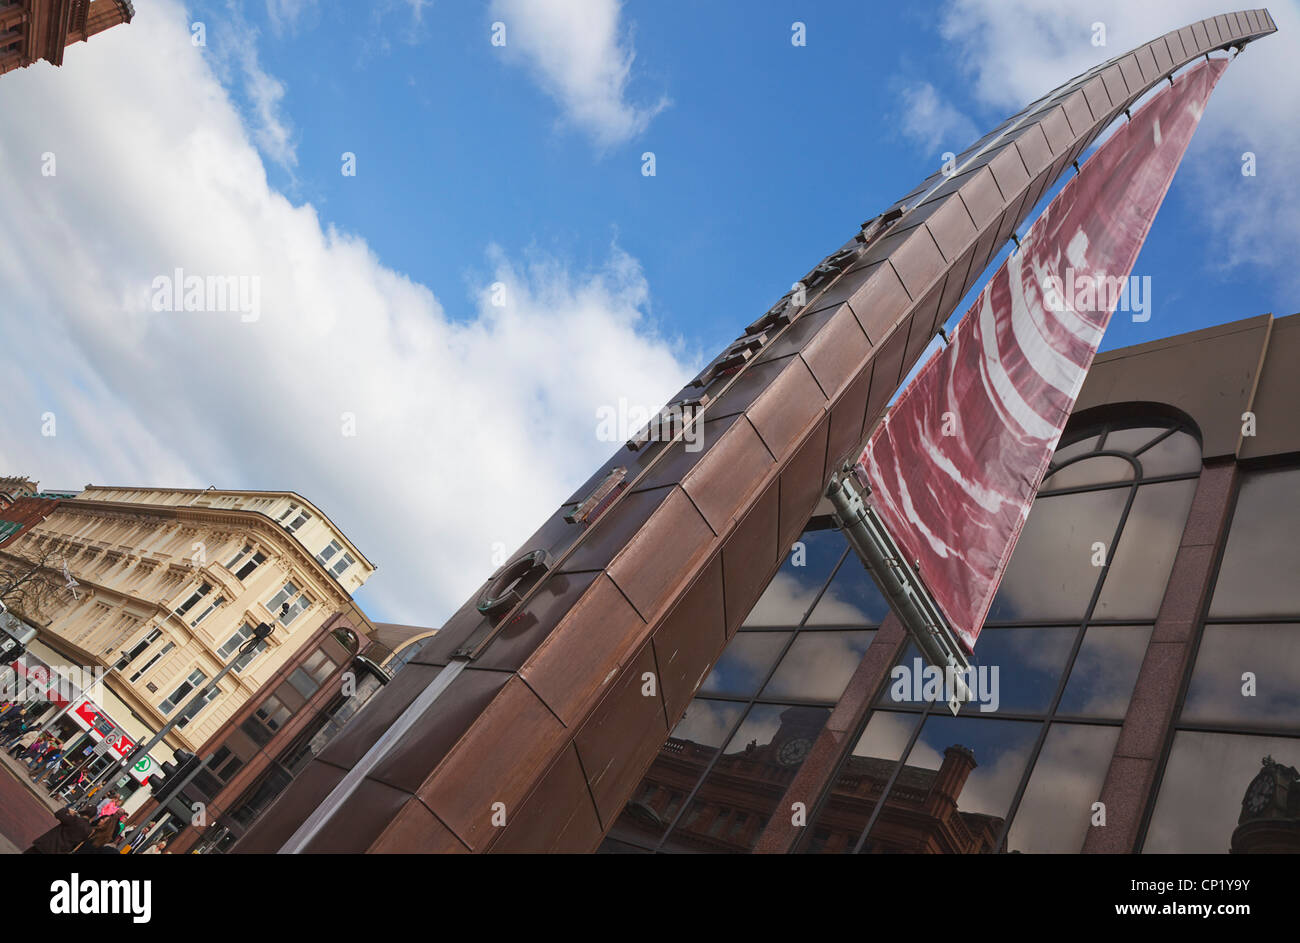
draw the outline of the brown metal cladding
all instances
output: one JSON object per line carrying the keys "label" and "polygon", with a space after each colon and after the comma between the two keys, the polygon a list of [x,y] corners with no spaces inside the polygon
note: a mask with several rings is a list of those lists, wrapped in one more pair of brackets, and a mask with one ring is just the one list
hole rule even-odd
{"label": "brown metal cladding", "polygon": [[[778,547],[781,543],[779,529],[782,508],[779,482],[773,482],[737,526],[724,546],[721,557],[723,569],[725,632],[729,639],[757,601],[779,562]],[[801,463],[801,456],[813,456],[818,440],[814,435],[809,447],[802,448],[791,463],[791,468]],[[824,437],[820,443],[824,452]]]}
{"label": "brown metal cladding", "polygon": [[[423,783],[431,767],[448,754],[452,747],[514,676],[509,673],[467,669],[451,684],[435,706],[428,709],[414,729],[373,769],[372,778],[398,789],[413,792]],[[341,758],[336,752],[331,761],[338,762]],[[327,759],[328,748],[321,755],[321,759]],[[348,766],[356,765],[354,759]]]}
{"label": "brown metal cladding", "polygon": [[[254,828],[239,841],[237,848],[240,853],[274,854],[291,838],[301,822],[329,793],[346,775],[346,770],[321,761],[318,757],[295,777],[291,785],[256,823]],[[367,848],[370,836],[357,836],[350,830],[350,822],[340,826],[339,831],[352,837],[354,850]]]}
{"label": "brown metal cladding", "polygon": [[565,726],[576,727],[588,710],[649,635],[648,627],[608,576],[602,574],[578,603],[519,671],[519,675]]}
{"label": "brown metal cladding", "polygon": [[[608,828],[622,811],[628,794],[633,790],[670,733],[663,701],[662,675],[656,664],[654,646],[648,642],[629,664],[576,734],[573,741],[603,828]],[[647,673],[656,682],[651,695],[645,694]],[[705,638],[708,633],[699,632],[698,637]],[[711,651],[703,657],[713,658]]]}
{"label": "brown metal cladding", "polygon": [[824,328],[802,350],[801,355],[825,397],[832,401],[857,376],[860,365],[870,354],[871,346],[850,305],[846,303],[832,312]]}
{"label": "brown metal cladding", "polygon": [[[822,495],[820,483],[827,476],[825,467],[830,420],[823,420],[805,439],[782,473],[779,486],[779,548],[789,547],[799,535]],[[728,609],[729,622],[736,625],[748,614],[749,608],[737,614]],[[776,555],[779,560],[784,551],[777,548]],[[852,409],[857,398],[848,404]]]}
{"label": "brown metal cladding", "polygon": [[506,810],[507,823],[491,843],[493,853],[560,853],[585,851],[599,842],[603,832],[576,749],[571,743],[549,768],[535,789],[517,810]]}
{"label": "brown metal cladding", "polygon": [[431,772],[417,794],[428,808],[472,850],[483,851],[498,832],[492,821],[497,802],[503,805],[508,818],[512,810],[517,810],[568,739],[565,728],[519,676],[513,676],[451,751]]}
{"label": "brown metal cladding", "polygon": [[905,313],[910,304],[910,299],[892,264],[887,260],[869,266],[869,282],[848,301],[872,345],[878,345]]}
{"label": "brown metal cladding", "polygon": [[822,413],[827,399],[803,359],[796,356],[782,374],[751,406],[747,414],[769,451],[780,461],[788,457],[795,444]]}
{"label": "brown metal cladding", "polygon": [[[874,359],[867,362],[857,377],[846,389],[838,401],[832,405],[828,433],[828,441],[826,453],[828,463],[835,467],[862,443],[866,406],[872,378]],[[790,522],[791,527],[796,528],[795,537],[802,527],[801,523]]]}
{"label": "brown metal cladding", "polygon": [[702,665],[711,663],[721,653],[726,641],[724,602],[723,564],[721,557],[715,557],[657,628],[653,637],[653,651],[659,671],[659,685],[669,728],[679,719],[707,670]]}
{"label": "brown metal cladding", "polygon": [[401,853],[416,852],[426,854],[438,854],[469,853],[469,849],[418,800],[412,798],[404,804],[369,849],[373,853]]}
{"label": "brown metal cladding", "polygon": [[[662,611],[673,590],[679,590],[685,581],[683,574],[692,572],[706,557],[715,539],[714,533],[681,488],[674,488],[653,516],[637,531],[607,568],[607,573],[644,619],[651,620]],[[738,484],[748,470],[738,468],[735,475]]]}
{"label": "brown metal cladding", "polygon": [[[1023,166],[1019,169],[993,147],[976,159],[989,173],[962,168],[962,180],[914,226],[906,212],[896,228],[871,242],[847,273],[809,289],[808,313],[847,301],[872,347],[851,371],[821,334],[848,329],[842,317],[830,314],[796,351],[781,359],[754,358],[734,374],[710,384],[702,422],[743,413],[771,454],[756,467],[707,460],[714,447],[738,448],[748,436],[739,420],[711,443],[680,485],[641,491],[637,477],[670,455],[672,446],[653,442],[635,453],[623,447],[568,502],[580,501],[614,466],[629,468],[629,487],[589,529],[549,520],[540,533],[559,573],[605,570],[591,587],[616,585],[623,600],[605,594],[616,611],[628,603],[643,623],[628,619],[628,639],[589,659],[590,678],[571,667],[567,683],[579,694],[567,699],[557,690],[545,689],[567,717],[567,727],[517,673],[511,676],[443,758],[428,757],[418,793],[438,819],[468,847],[482,851],[501,831],[490,826],[490,803],[498,801],[517,811],[549,776],[585,722],[610,697],[610,680],[624,674],[643,634],[652,635],[665,698],[683,706],[720,651],[719,633],[709,630],[708,644],[696,649],[677,643],[671,671],[663,662],[664,627],[689,596],[688,587],[706,585],[722,604],[721,576],[705,578],[725,545],[729,561],[740,545],[731,541],[756,504],[770,500],[769,483],[779,477],[779,494],[798,493],[807,511],[825,482],[827,450],[839,450],[853,430],[866,435],[933,329],[949,313],[943,308],[973,282],[1051,182],[1051,167],[1059,170],[1115,116],[1155,83],[1143,77],[1131,88],[1117,59],[1038,102],[1001,126],[1005,150],[1014,149]],[[295,781],[275,810],[280,818],[304,818],[321,796]],[[560,652],[594,630],[589,620],[559,621],[543,643]],[[354,831],[354,850],[370,848],[376,836],[370,827],[351,829],[353,795],[328,827],[342,834]],[[390,688],[380,692],[367,709],[384,718],[397,716],[407,694]],[[487,625],[468,603],[447,625],[463,639]],[[782,512],[777,560],[797,533],[792,512]],[[907,207],[949,180],[934,175],[899,204]],[[1169,34],[1177,53],[1169,67],[1180,67],[1196,55]],[[1069,95],[1081,88],[1092,117],[1075,128],[1082,111]],[[719,482],[727,478],[742,496],[733,504],[722,498]],[[1272,29],[1231,33],[1237,43]],[[783,330],[775,326],[766,341],[780,345]],[[445,644],[420,658],[448,657]],[[998,206],[987,205],[991,182],[997,188]],[[401,778],[417,772],[414,752],[403,759],[414,764]],[[1129,53],[1129,75],[1143,75]],[[532,590],[518,609],[527,610],[538,590]],[[947,202],[961,205],[967,220],[948,208]],[[265,829],[285,835],[282,823]],[[417,726],[437,723],[433,714]]]}

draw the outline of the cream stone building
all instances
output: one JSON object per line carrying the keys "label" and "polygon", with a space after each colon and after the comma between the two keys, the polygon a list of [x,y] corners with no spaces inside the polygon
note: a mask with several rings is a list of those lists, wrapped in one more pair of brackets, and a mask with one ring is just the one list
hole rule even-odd
{"label": "cream stone building", "polygon": [[[183,714],[166,744],[195,752],[311,640],[326,618],[347,611],[357,626],[370,626],[351,598],[375,570],[373,565],[315,504],[291,492],[191,490],[90,486],[72,498],[62,498],[54,512],[1,551],[38,557],[60,573],[65,562],[77,585],[61,591],[38,617],[39,638],[32,651],[48,661],[106,670],[107,708],[134,736],[144,737],[184,711],[187,701],[235,658],[239,663],[221,682],[216,696]],[[236,652],[261,621],[275,630],[258,648],[240,658]],[[314,666],[310,656],[295,670],[327,673],[335,666]]]}

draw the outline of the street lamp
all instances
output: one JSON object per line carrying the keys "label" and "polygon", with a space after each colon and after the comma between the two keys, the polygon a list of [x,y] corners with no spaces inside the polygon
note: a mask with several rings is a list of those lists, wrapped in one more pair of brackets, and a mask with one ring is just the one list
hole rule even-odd
{"label": "street lamp", "polygon": [[[273,633],[273,627],[263,622],[255,627],[252,634],[238,649],[235,657],[207,684],[202,688],[145,744],[136,746],[129,754],[120,761],[119,770],[128,769],[142,756],[146,756],[176,725],[182,718],[186,717],[189,709],[202,699],[206,702],[207,695],[233,670],[243,656],[249,653]],[[88,785],[92,785],[106,778],[114,772],[111,764],[104,772],[96,776]],[[288,607],[287,602],[282,608],[280,616],[283,616]]]}

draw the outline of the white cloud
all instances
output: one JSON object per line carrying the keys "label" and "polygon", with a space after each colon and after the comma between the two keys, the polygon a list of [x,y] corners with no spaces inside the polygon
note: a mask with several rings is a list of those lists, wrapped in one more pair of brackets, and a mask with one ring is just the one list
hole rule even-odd
{"label": "white cloud", "polygon": [[549,0],[545,4],[526,0],[493,0],[490,10],[491,19],[506,24],[506,45],[500,51],[513,61],[522,62],[534,73],[544,90],[561,104],[567,120],[589,134],[599,148],[606,149],[630,140],[645,130],[650,120],[669,103],[662,97],[654,106],[640,106],[629,101],[627,88],[635,53],[620,24],[621,8],[620,0]]}
{"label": "white cloud", "polygon": [[268,18],[277,34],[293,31],[306,14],[315,15],[318,11],[318,0],[267,0],[266,4]]}
{"label": "white cloud", "polygon": [[[1269,6],[1279,31],[1249,46],[1227,71],[1215,93],[1184,164],[1183,174],[1211,239],[1206,259],[1221,257],[1226,267],[1244,267],[1254,274],[1266,274],[1274,288],[1275,314],[1294,312],[1300,289],[1300,271],[1293,262],[1300,253],[1300,181],[1292,171],[1300,151],[1300,125],[1293,117],[1300,112],[1300,2],[1283,0]],[[1098,0],[1083,8],[1069,0],[954,0],[943,17],[941,32],[955,47],[977,99],[1002,113],[1013,112],[1093,65],[1199,19],[1225,12],[1220,0],[1159,0],[1138,4],[1125,0]],[[1241,176],[1241,155],[1248,150],[1257,154],[1258,176]],[[1092,46],[1093,23],[1105,23],[1107,46]],[[1246,316],[1259,312],[1232,312],[1231,317]]]}
{"label": "white cloud", "polygon": [[945,151],[959,153],[976,140],[979,134],[974,123],[948,102],[940,98],[938,91],[929,82],[914,82],[900,88],[903,109],[900,115],[901,129],[906,136],[928,153],[937,155]]}
{"label": "white cloud", "polygon": [[[596,440],[596,406],[619,398],[660,405],[693,371],[647,321],[648,289],[637,262],[616,248],[592,271],[574,272],[539,251],[515,260],[489,248],[481,295],[469,316],[450,318],[430,289],[385,266],[361,237],[332,228],[309,203],[296,206],[268,185],[262,161],[237,110],[190,38],[183,9],[168,1],[141,9],[134,23],[77,48],[60,71],[40,65],[0,81],[0,197],[8,223],[0,237],[0,367],[6,378],[5,408],[0,411],[0,467],[36,476],[48,487],[78,487],[87,483],[294,489],[318,503],[380,567],[367,593],[384,618],[436,625],[491,572],[494,541],[513,549],[617,446]],[[150,282],[178,267],[197,275],[258,275],[261,318],[245,323],[238,313],[159,313],[150,308]],[[41,153],[57,153],[58,176],[39,176]],[[485,286],[504,282],[507,305],[494,308]],[[41,414],[57,415],[57,436],[41,436]],[[341,435],[343,412],[356,414],[356,438]]]}

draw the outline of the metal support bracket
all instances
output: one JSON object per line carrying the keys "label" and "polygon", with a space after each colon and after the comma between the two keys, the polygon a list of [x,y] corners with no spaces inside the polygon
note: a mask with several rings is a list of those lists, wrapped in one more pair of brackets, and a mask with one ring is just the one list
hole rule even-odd
{"label": "metal support bracket", "polygon": [[948,709],[956,716],[962,703],[974,700],[966,680],[972,667],[955,634],[913,567],[908,563],[876,513],[865,501],[851,466],[847,467],[833,477],[826,494],[835,508],[835,516],[840,528],[922,653],[931,664],[944,670]]}

